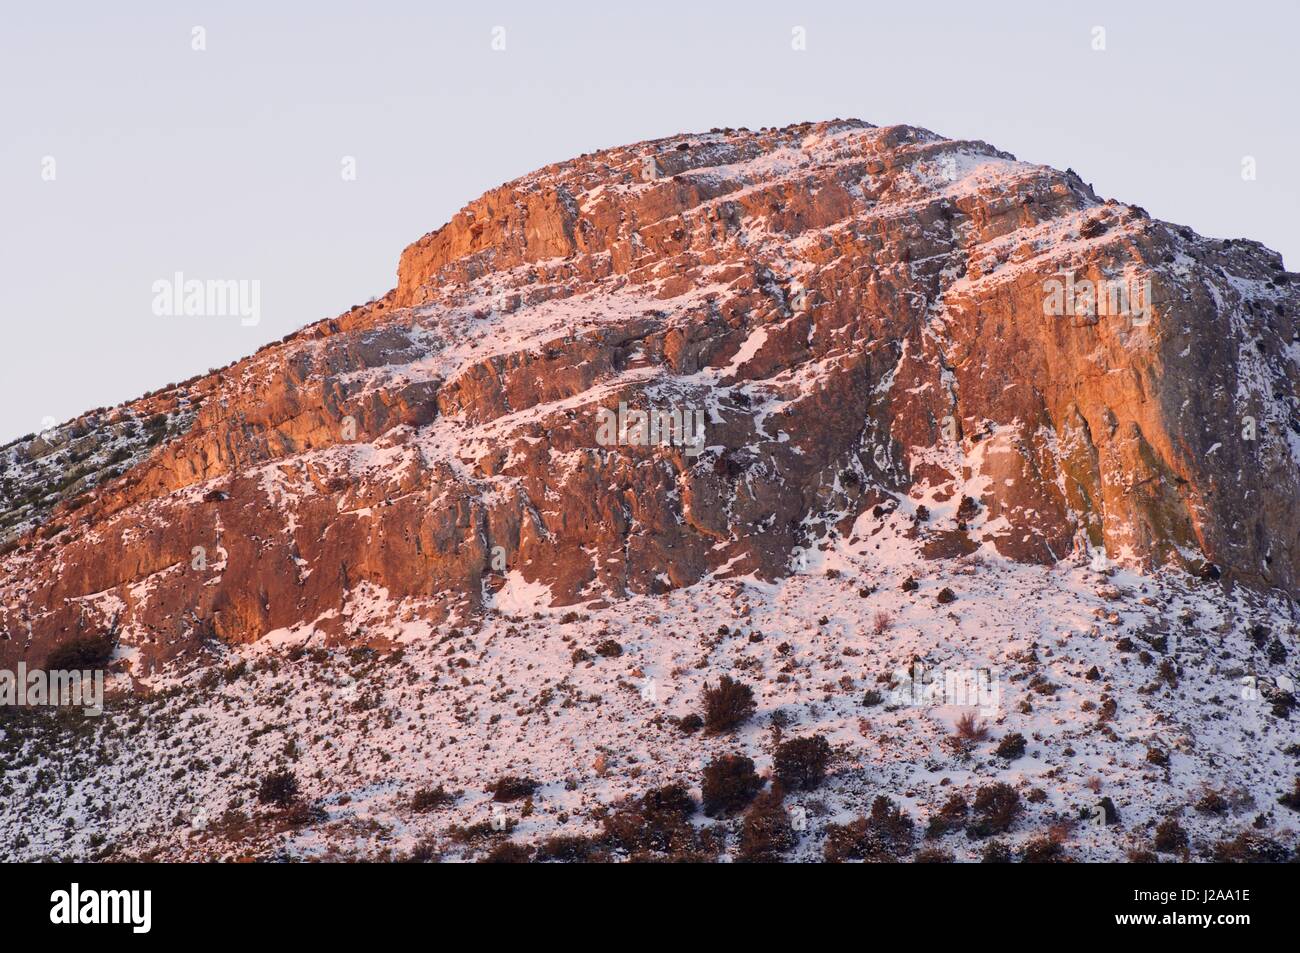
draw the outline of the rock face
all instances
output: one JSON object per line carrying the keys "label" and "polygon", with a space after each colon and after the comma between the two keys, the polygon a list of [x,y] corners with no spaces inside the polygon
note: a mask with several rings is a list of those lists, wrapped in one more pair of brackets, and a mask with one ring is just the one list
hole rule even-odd
{"label": "rock face", "polygon": [[[213,641],[250,642],[278,629],[317,630],[325,639],[354,639],[499,609],[601,602],[688,586],[710,576],[782,577],[835,535],[869,536],[888,521],[906,520],[924,553],[937,558],[985,549],[1015,560],[1048,563],[1081,553],[1150,565],[1172,564],[1253,587],[1300,592],[1297,462],[1300,457],[1300,294],[1278,255],[1253,242],[1209,240],[1097,195],[1075,174],[1019,162],[983,143],[947,140],[921,129],[838,121],[754,132],[731,129],[638,144],[555,164],[485,195],[401,254],[397,287],[383,298],[306,329],[226,369],[0,449],[0,491],[10,538],[0,565],[0,664],[42,660],[61,641],[114,628],[142,672]],[[643,439],[639,410],[656,420],[656,440]]]}

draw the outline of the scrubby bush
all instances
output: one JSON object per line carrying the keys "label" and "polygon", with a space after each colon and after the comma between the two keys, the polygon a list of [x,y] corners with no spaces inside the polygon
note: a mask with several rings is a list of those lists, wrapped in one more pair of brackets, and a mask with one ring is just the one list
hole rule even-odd
{"label": "scrubby bush", "polygon": [[776,776],[787,789],[813,789],[824,779],[831,754],[831,748],[825,737],[818,735],[790,739],[778,745],[775,752],[773,769]]}
{"label": "scrubby bush", "polygon": [[704,769],[702,785],[703,812],[712,817],[721,816],[745,808],[761,788],[763,783],[754,770],[753,760],[741,755],[733,754],[714,758]]}
{"label": "scrubby bush", "polygon": [[973,806],[976,817],[967,830],[968,836],[975,838],[982,838],[1009,831],[1022,809],[1018,792],[1008,784],[1000,782],[982,787],[977,791]]}
{"label": "scrubby bush", "polygon": [[954,730],[954,736],[960,741],[973,744],[986,740],[988,736],[988,728],[984,723],[980,722],[975,714],[971,712],[966,712],[957,719]]}
{"label": "scrubby bush", "polygon": [[1230,807],[1228,800],[1219,791],[1207,790],[1195,804],[1195,809],[1202,814],[1215,815],[1221,815],[1227,813]]}
{"label": "scrubby bush", "polygon": [[1281,844],[1265,836],[1252,831],[1245,831],[1233,838],[1220,840],[1214,847],[1214,860],[1219,863],[1282,863],[1294,859],[1290,850]]}
{"label": "scrubby bush", "polygon": [[1184,849],[1188,843],[1188,835],[1176,819],[1171,817],[1160,822],[1156,829],[1154,841],[1154,848],[1161,853],[1173,853]]}
{"label": "scrubby bush", "polygon": [[757,708],[752,688],[724,674],[716,686],[705,685],[703,693],[704,715],[704,725],[708,734],[719,734],[733,729],[753,715]]}
{"label": "scrubby bush", "polygon": [[283,807],[289,805],[297,796],[299,792],[299,784],[292,771],[285,769],[267,774],[262,779],[258,789],[257,796],[260,803]]}
{"label": "scrubby bush", "polygon": [[1279,797],[1279,803],[1288,808],[1294,811],[1300,811],[1300,776],[1296,776],[1294,786],[1292,791]]}
{"label": "scrubby bush", "polygon": [[455,796],[446,790],[440,783],[436,788],[422,788],[417,790],[413,796],[411,807],[415,812],[424,813],[448,806],[455,801]]}
{"label": "scrubby bush", "polygon": [[789,815],[783,805],[783,792],[780,785],[774,785],[771,789],[758,795],[746,813],[741,828],[738,856],[741,861],[753,863],[780,862],[782,854],[794,846],[796,838]]}
{"label": "scrubby bush", "polygon": [[509,802],[529,797],[541,786],[538,782],[530,778],[511,776],[503,776],[496,781],[491,789],[494,802]]}
{"label": "scrubby bush", "polygon": [[829,862],[838,863],[848,860],[860,860],[876,862],[895,862],[902,853],[910,850],[913,836],[913,822],[896,803],[884,796],[878,796],[873,802],[870,814],[844,825],[828,825],[823,857]]}
{"label": "scrubby bush", "polygon": [[926,839],[935,839],[964,826],[969,810],[968,801],[960,794],[954,793],[935,815],[930,818],[925,834]]}
{"label": "scrubby bush", "polygon": [[638,800],[629,800],[608,814],[603,821],[605,836],[611,845],[630,853],[641,851],[672,852],[688,851],[696,846],[695,829],[689,820],[697,808],[685,787],[678,783],[648,791]]}
{"label": "scrubby bush", "polygon": [[689,713],[681,718],[678,723],[679,728],[684,732],[688,734],[693,733],[703,727],[704,723],[702,717],[696,713]]}
{"label": "scrubby bush", "polygon": [[913,863],[954,863],[955,859],[952,853],[941,848],[931,845],[918,850],[913,859]]}
{"label": "scrubby bush", "polygon": [[1023,863],[1059,863],[1065,860],[1064,849],[1059,839],[1049,834],[1033,838],[1025,846],[1023,856]]}
{"label": "scrubby bush", "polygon": [[1015,760],[1024,755],[1026,748],[1026,740],[1020,732],[1014,732],[1004,736],[995,749],[994,754],[998,757],[1011,761]]}
{"label": "scrubby bush", "polygon": [[484,863],[529,863],[534,849],[528,846],[510,841],[505,841],[493,847],[479,862]]}
{"label": "scrubby bush", "polygon": [[538,845],[534,857],[537,862],[595,862],[603,859],[607,856],[599,839],[594,837],[579,835],[558,835],[546,839]]}
{"label": "scrubby bush", "polygon": [[985,847],[981,857],[981,863],[1010,863],[1012,860],[1012,854],[1010,848],[1005,844],[999,841],[994,840],[989,842]]}

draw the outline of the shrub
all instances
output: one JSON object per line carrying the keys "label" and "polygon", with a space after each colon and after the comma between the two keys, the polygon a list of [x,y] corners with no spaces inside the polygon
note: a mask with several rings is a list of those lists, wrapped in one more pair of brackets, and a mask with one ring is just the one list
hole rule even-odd
{"label": "shrub", "polygon": [[1292,791],[1283,795],[1278,799],[1280,804],[1294,811],[1300,811],[1300,776],[1296,776],[1294,786]]}
{"label": "shrub", "polygon": [[537,847],[534,859],[539,862],[549,861],[564,862],[585,862],[598,861],[606,856],[599,840],[593,837],[578,835],[557,835],[542,841]]}
{"label": "shrub", "polygon": [[976,819],[967,829],[968,837],[981,838],[1005,832],[1010,829],[1022,810],[1019,794],[1009,784],[999,782],[980,788],[977,792],[973,806]]}
{"label": "shrub", "polygon": [[873,619],[873,633],[878,636],[884,635],[892,626],[893,620],[892,615],[886,611],[880,610],[875,613]]}
{"label": "shrub", "polygon": [[111,633],[75,638],[59,645],[52,649],[47,657],[45,665],[47,671],[66,671],[102,669],[109,661],[115,646],[115,636]]}
{"label": "shrub", "polygon": [[597,655],[608,658],[620,657],[623,653],[622,645],[615,640],[610,638],[604,640],[597,645],[595,649]]}
{"label": "shrub", "polygon": [[1161,853],[1174,853],[1186,847],[1188,843],[1188,835],[1176,819],[1171,817],[1160,822],[1156,829],[1154,841],[1154,848]]}
{"label": "shrub", "polygon": [[702,717],[696,713],[690,713],[681,718],[678,723],[680,729],[684,732],[689,734],[699,730],[704,724]]}
{"label": "shrub", "polygon": [[879,795],[873,802],[870,815],[853,821],[845,825],[828,825],[823,857],[829,862],[838,863],[848,860],[861,860],[877,862],[896,862],[899,854],[910,849],[913,835],[913,822],[894,801]]}
{"label": "shrub", "polygon": [[817,787],[824,778],[832,750],[824,736],[816,735],[788,740],[779,745],[774,754],[774,773],[784,786],[791,789],[811,789]]}
{"label": "shrub", "polygon": [[435,788],[422,788],[417,790],[413,796],[411,806],[413,810],[419,813],[426,813],[449,805],[455,801],[455,796],[445,790],[444,786],[440,784]]}
{"label": "shrub", "polygon": [[954,735],[957,740],[967,743],[978,743],[986,740],[988,736],[988,729],[986,725],[980,722],[974,712],[968,712],[961,715],[955,723]]}
{"label": "shrub", "polygon": [[530,778],[511,776],[503,776],[497,780],[491,789],[494,802],[509,802],[529,797],[541,786],[538,782]]}
{"label": "shrub", "polygon": [[284,811],[283,818],[290,827],[299,827],[322,822],[328,819],[328,813],[323,808],[296,801],[287,806]]}
{"label": "shrub", "polygon": [[955,859],[952,853],[941,848],[932,845],[920,849],[915,855],[913,859],[913,863],[954,863]]}
{"label": "shrub", "polygon": [[484,863],[529,863],[534,849],[525,845],[515,843],[511,841],[505,841],[492,848],[479,862]]}
{"label": "shrub", "polygon": [[299,792],[299,785],[292,771],[286,769],[268,774],[262,778],[257,794],[259,802],[265,804],[270,804],[280,807],[286,807],[296,798]]}
{"label": "shrub", "polygon": [[696,844],[695,830],[689,819],[697,808],[684,786],[675,784],[647,791],[638,801],[628,801],[606,816],[603,822],[606,837],[612,845],[627,851],[683,851],[692,849]]}
{"label": "shrub", "polygon": [[716,757],[704,769],[702,785],[703,811],[709,816],[716,817],[744,808],[761,788],[763,783],[754,770],[753,760],[741,755],[733,754]]}
{"label": "shrub", "polygon": [[746,813],[741,827],[738,857],[742,862],[759,863],[779,862],[782,854],[795,845],[796,838],[789,816],[783,805],[783,791],[779,785],[774,785],[771,789],[758,795]]}
{"label": "shrub", "polygon": [[1026,740],[1020,732],[1013,732],[1003,737],[995,749],[994,754],[998,757],[1011,761],[1015,760],[1024,755],[1026,748]]}
{"label": "shrub", "polygon": [[1207,790],[1195,805],[1195,809],[1202,814],[1215,815],[1226,814],[1230,806],[1228,801],[1219,791]]}
{"label": "shrub", "polygon": [[1001,842],[995,840],[989,842],[986,846],[981,857],[981,863],[1010,863],[1012,859],[1012,855],[1008,846]]}
{"label": "shrub", "polygon": [[1214,847],[1214,860],[1219,863],[1282,863],[1291,859],[1291,852],[1284,846],[1269,838],[1254,832],[1246,831],[1233,838],[1220,840]]}
{"label": "shrub", "polygon": [[1059,840],[1049,835],[1044,835],[1032,839],[1024,846],[1023,863],[1058,863],[1064,861],[1064,850]]}
{"label": "shrub", "polygon": [[968,815],[969,809],[966,799],[960,794],[954,793],[935,815],[930,818],[925,835],[926,839],[935,839],[963,826]]}
{"label": "shrub", "polygon": [[715,688],[706,683],[703,693],[704,713],[704,726],[708,734],[717,734],[733,729],[753,715],[757,708],[752,688],[724,674]]}

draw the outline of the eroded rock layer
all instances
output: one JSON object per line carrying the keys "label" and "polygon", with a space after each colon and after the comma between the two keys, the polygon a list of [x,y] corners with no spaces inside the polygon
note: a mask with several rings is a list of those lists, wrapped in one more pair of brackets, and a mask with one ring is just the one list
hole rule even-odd
{"label": "eroded rock layer", "polygon": [[[1300,431],[1296,287],[1278,255],[1251,241],[1213,241],[1096,194],[1076,174],[1024,163],[981,142],[952,141],[917,128],[842,121],[759,131],[726,130],[637,144],[550,166],[484,196],[401,254],[397,287],[383,298],[308,328],[228,368],[0,449],[0,501],[9,538],[0,565],[0,663],[41,659],[60,641],[113,629],[141,672],[211,641],[250,642],[278,629],[316,630],[329,639],[369,637],[356,621],[376,599],[396,607],[392,628],[466,617],[497,607],[599,603],[684,587],[711,576],[782,577],[837,535],[871,535],[874,522],[907,517],[925,553],[940,558],[988,548],[1014,560],[1050,563],[1084,548],[1097,558],[1180,564],[1226,581],[1295,594],[1300,584],[1296,505]],[[634,412],[703,416],[703,440],[638,441]],[[600,410],[623,406],[632,428],[602,440]]]}

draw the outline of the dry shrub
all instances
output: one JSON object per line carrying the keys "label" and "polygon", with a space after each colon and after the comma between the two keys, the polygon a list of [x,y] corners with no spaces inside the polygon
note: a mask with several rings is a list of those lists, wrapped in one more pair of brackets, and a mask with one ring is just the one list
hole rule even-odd
{"label": "dry shrub", "polygon": [[484,863],[528,863],[531,859],[534,848],[510,841],[505,841],[493,847],[479,862]]}
{"label": "dry shrub", "polygon": [[993,752],[998,757],[1011,761],[1015,760],[1024,755],[1026,748],[1026,740],[1020,732],[1014,732],[1003,737]]}
{"label": "dry shrub", "polygon": [[611,845],[628,852],[671,852],[692,850],[696,845],[695,830],[689,819],[695,812],[696,806],[685,787],[679,783],[647,791],[638,801],[629,801],[607,815],[603,821],[605,836]]}
{"label": "dry shrub", "polygon": [[935,815],[930,818],[925,834],[926,839],[935,839],[964,826],[969,809],[966,799],[960,794],[954,793]]}
{"label": "dry shrub", "polygon": [[967,829],[968,836],[972,838],[982,838],[1005,832],[1009,830],[1022,810],[1019,794],[1009,784],[999,782],[980,788],[977,792],[973,806],[976,818]]}
{"label": "dry shrub", "polygon": [[503,776],[494,783],[491,789],[494,801],[504,803],[531,797],[540,786],[538,782],[530,778],[511,776]]}
{"label": "dry shrub", "polygon": [[785,787],[791,789],[811,789],[817,787],[824,778],[831,755],[831,748],[825,737],[818,735],[795,738],[778,745],[774,755],[774,773]]}
{"label": "dry shrub", "polygon": [[753,715],[757,708],[752,688],[724,674],[716,686],[705,685],[703,693],[704,715],[704,726],[707,734],[718,734],[733,729]]}
{"label": "dry shrub", "polygon": [[1253,831],[1245,831],[1233,838],[1220,840],[1214,847],[1214,861],[1220,863],[1282,863],[1294,859],[1293,852],[1279,842]]}
{"label": "dry shrub", "polygon": [[797,841],[789,815],[783,805],[783,792],[780,785],[774,785],[771,789],[758,795],[746,813],[741,827],[738,857],[742,862],[757,863],[780,862],[782,854],[791,849]]}
{"label": "dry shrub", "polygon": [[436,788],[422,788],[417,790],[413,796],[411,804],[412,810],[418,813],[426,813],[452,804],[455,800],[455,796],[448,792],[443,785],[439,784]]}
{"label": "dry shrub", "polygon": [[900,854],[910,850],[913,836],[913,822],[894,801],[879,795],[873,803],[870,815],[843,825],[828,825],[824,852],[826,862],[839,863],[848,860],[862,860],[872,862],[896,862]]}
{"label": "dry shrub", "polygon": [[1023,856],[1023,863],[1061,863],[1067,861],[1061,840],[1054,832],[1031,839],[1025,846]]}
{"label": "dry shrub", "polygon": [[763,782],[754,769],[754,762],[747,757],[736,754],[718,756],[707,764],[704,770],[702,782],[703,813],[711,817],[723,816],[745,808],[762,787]]}
{"label": "dry shrub", "polygon": [[257,795],[259,802],[283,808],[292,803],[299,793],[299,786],[297,780],[292,771],[286,769],[270,773],[263,777],[259,786]]}
{"label": "dry shrub", "polygon": [[1156,829],[1154,841],[1154,846],[1157,851],[1163,853],[1174,853],[1187,847],[1188,841],[1188,836],[1186,832],[1175,818],[1169,817],[1160,822]]}

